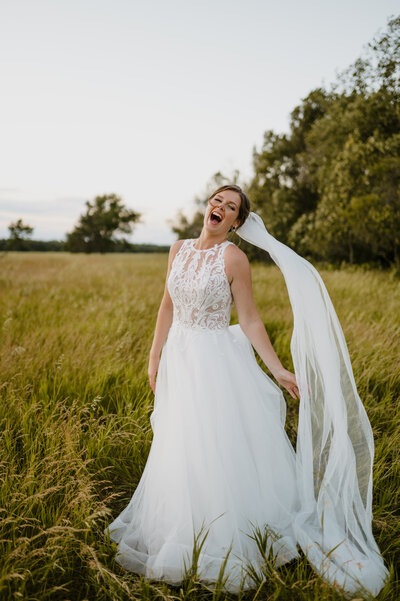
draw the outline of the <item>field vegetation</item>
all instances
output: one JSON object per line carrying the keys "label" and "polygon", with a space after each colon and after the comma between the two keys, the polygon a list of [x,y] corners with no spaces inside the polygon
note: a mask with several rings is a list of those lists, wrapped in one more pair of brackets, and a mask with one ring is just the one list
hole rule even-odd
{"label": "field vegetation", "polygon": [[[213,591],[197,581],[195,563],[181,587],[150,581],[120,568],[114,561],[116,545],[106,540],[102,530],[128,503],[142,475],[152,438],[149,418],[154,397],[147,379],[147,364],[159,303],[162,297],[167,263],[167,254],[121,254],[9,253],[0,256],[1,403],[0,408],[1,427],[0,534],[1,544],[0,599],[98,601],[201,599],[214,600],[230,598],[220,587]],[[395,568],[400,562],[399,493],[400,287],[398,278],[380,270],[365,270],[355,266],[341,269],[319,268],[345,332],[359,393],[372,423],[376,445],[374,476],[374,533],[391,573],[391,580],[379,596],[379,601],[399,599]],[[292,315],[284,280],[276,265],[252,264],[255,301],[278,355],[287,368],[293,370],[289,347],[292,328]],[[267,560],[263,579],[240,598],[290,601],[339,600],[343,595],[320,580],[303,558],[277,570]],[[298,403],[284,392],[288,405],[287,432],[295,444]],[[233,310],[232,323],[238,321]]]}

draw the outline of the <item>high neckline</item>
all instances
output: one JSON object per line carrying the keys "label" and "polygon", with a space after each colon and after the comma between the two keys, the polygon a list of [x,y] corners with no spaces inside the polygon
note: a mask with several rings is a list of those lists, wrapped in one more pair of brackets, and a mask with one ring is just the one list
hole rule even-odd
{"label": "high neckline", "polygon": [[204,252],[212,250],[215,248],[220,246],[226,242],[228,241],[226,240],[222,241],[224,242],[214,244],[212,247],[205,249],[199,249],[195,247],[195,242],[199,239],[192,239],[192,246],[195,251],[200,252]]}

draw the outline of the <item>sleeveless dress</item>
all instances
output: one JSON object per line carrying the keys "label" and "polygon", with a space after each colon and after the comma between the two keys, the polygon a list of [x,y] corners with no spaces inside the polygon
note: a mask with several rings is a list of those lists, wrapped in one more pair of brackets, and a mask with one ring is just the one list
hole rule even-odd
{"label": "sleeveless dress", "polygon": [[273,532],[267,540],[278,566],[298,556],[292,521],[298,505],[295,474],[295,453],[284,430],[285,402],[281,389],[258,365],[250,342],[238,324],[229,326],[233,299],[225,269],[224,251],[231,242],[226,240],[207,250],[195,249],[195,239],[185,239],[174,259],[167,284],[173,304],[173,321],[162,349],[155,388],[154,409],[150,417],[153,439],[144,472],[128,505],[105,530],[118,545],[115,559],[121,566],[152,579],[178,584],[182,581],[186,567],[191,565],[194,541],[203,542],[198,561],[198,573],[201,580],[212,585],[217,581],[221,566],[227,557],[224,575],[229,577],[224,587],[231,592],[254,587],[254,583],[245,568],[250,562],[255,569],[264,563],[254,536],[256,526],[262,533]]}

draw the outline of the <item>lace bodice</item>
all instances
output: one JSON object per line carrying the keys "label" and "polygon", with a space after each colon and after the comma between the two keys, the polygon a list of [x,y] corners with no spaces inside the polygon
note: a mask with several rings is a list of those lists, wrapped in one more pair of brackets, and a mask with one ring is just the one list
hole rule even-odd
{"label": "lace bodice", "polygon": [[208,249],[203,250],[195,249],[195,239],[185,239],[173,261],[167,284],[170,295],[173,302],[173,324],[196,329],[221,329],[229,326],[233,299],[228,279],[225,272],[224,251],[226,246],[233,243],[227,240]]}

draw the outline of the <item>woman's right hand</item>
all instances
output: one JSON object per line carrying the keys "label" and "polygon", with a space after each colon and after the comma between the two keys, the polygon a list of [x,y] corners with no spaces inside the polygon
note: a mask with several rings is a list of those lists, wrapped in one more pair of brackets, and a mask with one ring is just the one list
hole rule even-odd
{"label": "woman's right hand", "polygon": [[160,360],[159,356],[150,356],[148,368],[148,371],[149,383],[153,391],[154,394],[155,392],[156,380],[156,373],[157,375]]}
{"label": "woman's right hand", "polygon": [[298,387],[297,382],[296,375],[284,368],[282,368],[277,372],[273,374],[278,383],[286,389],[290,394],[294,398],[300,400],[300,396]]}

